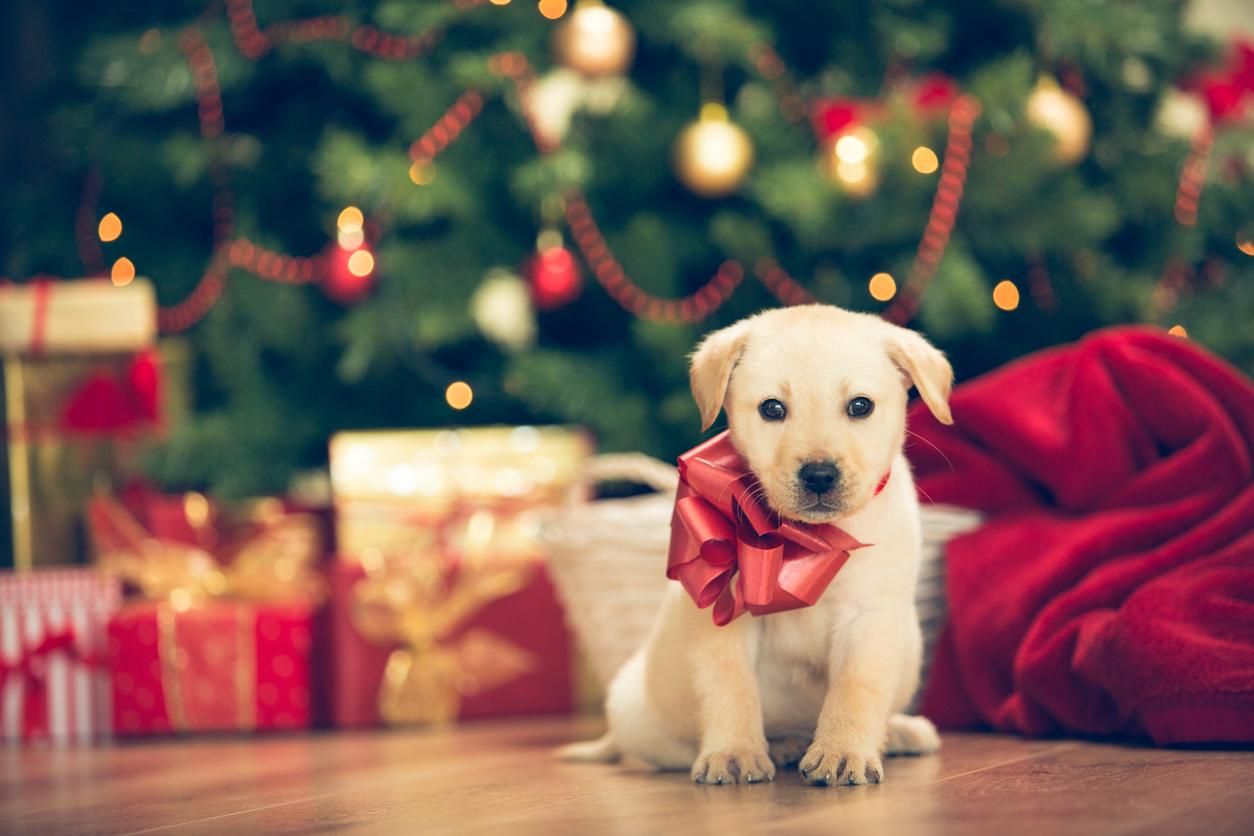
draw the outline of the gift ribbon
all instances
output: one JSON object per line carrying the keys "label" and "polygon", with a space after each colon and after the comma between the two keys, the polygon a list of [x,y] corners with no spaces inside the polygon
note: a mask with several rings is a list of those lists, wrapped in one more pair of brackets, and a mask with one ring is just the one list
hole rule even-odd
{"label": "gift ribbon", "polygon": [[220,562],[207,548],[153,537],[116,497],[101,492],[89,502],[88,517],[100,569],[138,588],[145,598],[155,601],[166,601],[181,609],[205,600],[226,599],[255,603],[291,600],[318,602],[324,595],[323,585],[313,566],[321,547],[307,517],[297,514],[280,514],[271,520],[261,520],[255,533],[248,537],[228,562]]}
{"label": "gift ribbon", "polygon": [[[218,606],[230,608],[225,630],[220,616],[207,626],[201,625],[198,619],[183,619],[186,614],[167,603],[157,603],[155,612],[162,692],[171,728],[177,732],[206,729],[254,730],[257,725],[256,607],[241,603],[225,603]],[[207,685],[213,686],[206,694],[198,692]],[[216,652],[207,652],[210,645],[216,646]]]}
{"label": "gift ribbon", "polygon": [[472,616],[489,603],[520,591],[531,579],[539,565],[533,561],[504,561],[477,566],[451,565],[431,556],[393,557],[363,564],[368,574],[353,589],[350,616],[359,633],[370,643],[392,646],[378,693],[379,717],[387,724],[444,724],[457,718],[462,698],[496,688],[535,668],[537,660],[531,652],[486,629],[473,628],[456,635]]}
{"label": "gift ribbon", "polygon": [[10,674],[22,677],[21,724],[23,739],[31,739],[48,734],[48,693],[47,670],[48,658],[57,653],[65,654],[71,661],[90,666],[101,666],[104,661],[78,650],[74,632],[67,630],[46,636],[37,646],[24,650],[15,662],[9,664],[0,659],[0,694],[4,693]]}
{"label": "gift ribbon", "polygon": [[[680,478],[673,515],[667,570],[668,579],[678,580],[699,608],[713,607],[712,617],[715,624],[722,627],[746,612],[761,615],[810,606],[817,602],[854,550],[867,546],[833,524],[812,525],[780,518],[760,497],[760,485],[731,443],[729,432],[723,432],[679,457]],[[875,492],[882,491],[891,474],[884,475]]]}
{"label": "gift ribbon", "polygon": [[52,282],[46,278],[36,278],[31,282],[34,294],[33,305],[30,353],[37,356],[43,352],[46,334],[49,305],[52,287]]}
{"label": "gift ribbon", "polygon": [[[132,606],[154,608],[162,690],[172,730],[217,728],[250,729],[256,727],[256,604],[281,601],[319,602],[325,593],[313,564],[322,550],[309,515],[280,513],[249,520],[252,529],[241,541],[218,548],[232,551],[229,561],[221,562],[207,548],[153,536],[115,496],[101,492],[89,502],[88,517],[100,569],[138,588],[147,601]],[[196,494],[184,498],[184,512],[192,529],[206,540],[218,541],[208,501]],[[217,618],[205,622],[205,606],[218,606]],[[208,682],[215,687],[205,698],[198,689]],[[223,689],[229,686],[232,699],[222,700]],[[193,607],[198,609],[197,618],[184,618]],[[212,643],[218,650],[211,654],[206,650]]]}

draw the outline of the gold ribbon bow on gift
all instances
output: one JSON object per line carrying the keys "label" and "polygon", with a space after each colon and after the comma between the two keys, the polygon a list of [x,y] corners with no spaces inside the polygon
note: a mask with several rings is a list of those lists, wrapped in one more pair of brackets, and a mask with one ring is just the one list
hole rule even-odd
{"label": "gold ribbon bow on gift", "polygon": [[[221,561],[206,547],[156,538],[115,497],[103,493],[93,497],[89,514],[99,569],[137,587],[146,599],[168,602],[178,611],[208,599],[227,599],[259,603],[293,600],[317,602],[324,596],[324,586],[313,565],[321,552],[320,534],[310,515],[275,512],[259,503],[246,521],[248,532],[235,545],[224,548],[229,554]],[[207,501],[198,494],[188,494],[186,503],[189,520],[196,530],[207,526]]]}
{"label": "gold ribbon bow on gift", "polygon": [[99,568],[138,588],[146,600],[129,605],[142,613],[154,608],[163,698],[171,728],[178,730],[255,729],[257,721],[256,617],[258,605],[286,602],[316,605],[324,595],[324,585],[314,566],[322,551],[319,528],[312,515],[286,512],[265,500],[247,506],[242,514],[229,510],[217,515],[202,494],[186,493],[183,502],[184,516],[198,545],[154,537],[115,496],[100,492],[89,501],[88,516]]}
{"label": "gold ribbon bow on gift", "polygon": [[370,642],[396,646],[389,655],[379,694],[379,715],[388,724],[445,724],[457,718],[462,698],[496,688],[535,668],[538,661],[533,653],[487,629],[471,628],[452,638],[471,616],[487,604],[517,592],[529,582],[537,568],[535,561],[463,562],[453,568],[433,557],[383,558],[375,554],[375,559],[362,561],[367,575],[354,587],[351,617],[359,632]]}

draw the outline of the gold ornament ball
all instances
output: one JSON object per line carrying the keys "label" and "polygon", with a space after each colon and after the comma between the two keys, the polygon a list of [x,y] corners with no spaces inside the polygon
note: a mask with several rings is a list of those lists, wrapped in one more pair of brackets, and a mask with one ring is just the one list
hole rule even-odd
{"label": "gold ornament ball", "polygon": [[848,129],[826,140],[822,147],[819,166],[824,175],[849,196],[856,199],[866,198],[875,192],[880,182],[879,169],[879,139],[868,126],[860,125]]}
{"label": "gold ornament ball", "polygon": [[1058,162],[1069,165],[1078,162],[1088,154],[1092,132],[1092,121],[1089,113],[1078,97],[1063,89],[1051,78],[1045,77],[1038,82],[1028,97],[1026,112],[1030,122],[1053,135],[1055,139],[1055,157]]}
{"label": "gold ornament ball", "polygon": [[704,197],[720,197],[734,192],[743,181],[753,163],[754,151],[750,138],[745,131],[730,121],[724,107],[716,104],[706,104],[699,119],[685,126],[676,139],[673,149],[674,165],[677,176],[692,192]]}
{"label": "gold ornament ball", "polygon": [[621,76],[631,66],[636,40],[634,29],[624,15],[598,2],[580,2],[574,11],[554,32],[554,51],[560,63],[586,76]]}

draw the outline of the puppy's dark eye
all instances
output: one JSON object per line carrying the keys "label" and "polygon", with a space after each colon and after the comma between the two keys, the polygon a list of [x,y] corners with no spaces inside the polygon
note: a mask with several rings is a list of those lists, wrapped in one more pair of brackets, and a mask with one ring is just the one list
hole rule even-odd
{"label": "puppy's dark eye", "polygon": [[776,399],[765,399],[759,406],[759,412],[763,419],[769,421],[780,421],[785,418],[787,411],[783,403]]}
{"label": "puppy's dark eye", "polygon": [[853,418],[864,418],[872,413],[875,404],[868,398],[859,396],[852,399],[847,405],[846,411],[849,416]]}

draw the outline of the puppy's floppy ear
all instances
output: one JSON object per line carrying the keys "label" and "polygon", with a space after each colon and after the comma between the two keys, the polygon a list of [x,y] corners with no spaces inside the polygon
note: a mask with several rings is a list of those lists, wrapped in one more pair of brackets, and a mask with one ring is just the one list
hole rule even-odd
{"label": "puppy's floppy ear", "polygon": [[909,378],[917,389],[922,399],[936,419],[946,425],[952,424],[953,420],[948,402],[954,378],[952,367],[943,354],[915,331],[890,325],[891,330],[887,342],[887,350],[890,358]]}
{"label": "puppy's floppy ear", "polygon": [[748,336],[747,322],[741,322],[707,335],[692,355],[690,369],[690,383],[692,394],[700,412],[703,431],[709,428],[715,421],[722,407],[728,387],[732,370],[741,354]]}

